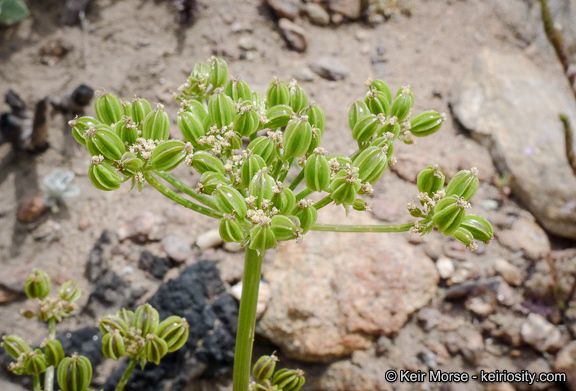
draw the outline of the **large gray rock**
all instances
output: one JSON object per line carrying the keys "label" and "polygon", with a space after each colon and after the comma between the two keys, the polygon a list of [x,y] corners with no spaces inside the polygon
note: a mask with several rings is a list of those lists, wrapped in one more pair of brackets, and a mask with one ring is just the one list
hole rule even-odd
{"label": "large gray rock", "polygon": [[[435,294],[438,281],[438,274],[432,261],[419,249],[401,240],[400,234],[325,233],[309,232],[302,243],[285,242],[278,246],[274,264],[265,268],[265,276],[269,281],[272,288],[272,300],[259,324],[259,331],[281,348],[284,353],[293,358],[314,362],[327,362],[335,358],[348,355],[354,351],[370,347],[375,335],[390,335],[398,331],[405,323],[409,315],[426,304]],[[334,210],[322,215],[329,215],[333,223],[345,221],[349,224],[375,224],[368,214],[345,219],[343,210]]]}
{"label": "large gray rock", "polygon": [[512,190],[536,217],[542,226],[552,233],[569,238],[576,238],[576,179],[568,165],[564,151],[564,136],[561,123],[558,118],[559,113],[567,114],[572,123],[576,125],[576,107],[573,96],[559,69],[557,73],[549,73],[541,70],[525,56],[518,54],[504,54],[485,48],[476,60],[470,73],[461,83],[461,87],[452,100],[453,111],[463,126],[470,130],[474,137],[488,147],[496,164],[501,171],[508,170],[513,176]]}

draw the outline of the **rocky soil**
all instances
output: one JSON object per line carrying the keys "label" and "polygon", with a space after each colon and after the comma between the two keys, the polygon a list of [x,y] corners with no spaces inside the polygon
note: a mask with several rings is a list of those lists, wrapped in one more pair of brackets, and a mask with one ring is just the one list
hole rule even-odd
{"label": "rocky soil", "polygon": [[[440,133],[394,151],[398,162],[375,187],[371,213],[350,212],[349,224],[391,224],[411,221],[404,206],[416,197],[415,175],[428,164],[438,164],[449,178],[461,169],[479,167],[481,184],[471,210],[488,217],[495,227],[495,240],[473,253],[443,235],[309,233],[302,244],[289,242],[266,254],[263,270],[261,313],[257,328],[257,355],[277,350],[283,365],[305,369],[308,390],[576,390],[576,314],[573,301],[576,272],[576,181],[565,158],[560,111],[576,125],[576,106],[571,89],[542,30],[537,0],[418,0],[368,1],[363,13],[358,0],[292,0],[198,1],[193,23],[183,26],[172,2],[92,0],[81,26],[63,26],[60,5],[30,0],[31,17],[17,25],[0,29],[0,95],[14,89],[28,104],[75,88],[82,83],[129,98],[135,95],[164,104],[172,115],[178,110],[170,95],[186,78],[194,63],[215,54],[227,59],[231,75],[241,74],[250,85],[263,93],[274,75],[285,81],[295,77],[326,113],[327,124],[323,144],[331,153],[348,154],[354,151],[347,123],[348,104],[364,96],[367,77],[382,78],[394,89],[409,83],[415,92],[415,110],[435,109],[449,116]],[[243,250],[222,242],[215,230],[217,222],[172,204],[150,189],[129,192],[129,185],[109,194],[94,189],[87,176],[88,156],[70,140],[61,115],[52,116],[48,151],[37,155],[14,153],[7,144],[0,145],[0,335],[18,333],[37,345],[44,337],[44,326],[17,314],[30,305],[23,299],[24,280],[33,267],[45,268],[58,284],[74,277],[85,291],[78,314],[61,325],[59,336],[71,350],[87,352],[99,363],[98,335],[93,326],[98,318],[121,307],[150,301],[171,312],[178,297],[194,332],[183,357],[176,357],[131,385],[132,389],[169,390],[230,390],[237,287],[242,275]],[[383,375],[389,369],[464,371],[472,375],[495,370],[567,373],[568,382],[528,383],[388,383]],[[79,193],[54,213],[48,211],[27,225],[17,220],[18,207],[29,197],[41,193],[42,179],[55,169],[74,171]],[[576,51],[576,0],[549,0],[572,56]],[[0,371],[0,390],[12,391],[31,389],[26,381]],[[103,362],[96,369],[95,383],[107,389],[115,376],[113,363]],[[332,206],[319,215],[322,223],[343,221],[345,212]],[[175,173],[193,182],[198,179],[181,167]]]}

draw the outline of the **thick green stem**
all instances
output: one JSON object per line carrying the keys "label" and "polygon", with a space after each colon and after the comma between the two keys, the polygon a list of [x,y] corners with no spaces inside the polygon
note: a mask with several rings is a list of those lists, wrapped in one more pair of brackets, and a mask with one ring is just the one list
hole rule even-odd
{"label": "thick green stem", "polygon": [[[54,366],[49,366],[46,370],[44,377],[44,391],[53,391],[54,387],[54,370],[55,370]],[[48,341],[55,339],[56,335],[56,323],[57,323],[55,318],[50,318],[48,322],[48,331],[49,329],[48,337]]]}
{"label": "thick green stem", "polygon": [[330,195],[327,195],[327,196],[323,198],[319,201],[314,204],[313,206],[318,210],[326,206],[332,202],[333,200]]}
{"label": "thick green stem", "polygon": [[213,209],[217,209],[217,205],[213,199],[203,194],[197,194],[195,190],[191,188],[178,179],[166,172],[162,171],[157,171],[156,174],[180,191],[194,199]]}
{"label": "thick green stem", "polygon": [[182,197],[157,180],[151,173],[147,172],[143,174],[147,182],[154,188],[167,197],[185,207],[210,217],[217,218],[221,218],[222,214],[221,213],[194,203]]}
{"label": "thick green stem", "polygon": [[296,188],[304,178],[304,170],[301,170],[299,173],[290,185],[289,187],[291,190],[295,190]]}
{"label": "thick green stem", "polygon": [[257,251],[246,248],[244,271],[242,285],[242,293],[240,305],[235,353],[233,381],[233,391],[248,391],[249,387],[253,341],[255,332],[256,312],[263,254]]}
{"label": "thick green stem", "polygon": [[344,225],[322,224],[316,224],[311,227],[311,230],[318,231],[345,232],[405,232],[410,230],[415,224],[414,222],[410,223],[397,225]]}
{"label": "thick green stem", "polygon": [[129,364],[124,372],[121,379],[120,380],[118,385],[115,390],[116,391],[120,391],[124,390],[130,376],[135,368],[137,363],[137,359],[135,358],[131,358]]}
{"label": "thick green stem", "polygon": [[307,188],[303,190],[294,197],[296,197],[296,201],[298,201],[302,199],[308,195],[312,193],[312,190],[311,190]]}
{"label": "thick green stem", "polygon": [[42,391],[41,384],[40,376],[33,376],[33,390],[36,391]]}

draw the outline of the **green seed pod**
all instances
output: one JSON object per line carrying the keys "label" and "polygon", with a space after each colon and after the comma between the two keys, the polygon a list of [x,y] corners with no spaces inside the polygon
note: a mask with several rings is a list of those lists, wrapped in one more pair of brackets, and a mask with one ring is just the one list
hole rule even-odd
{"label": "green seed pod", "polygon": [[229,96],[233,100],[238,103],[241,102],[251,102],[252,98],[252,92],[246,81],[234,79],[227,83],[224,89],[224,93]]}
{"label": "green seed pod", "polygon": [[107,162],[118,160],[122,157],[122,155],[126,150],[124,143],[112,128],[106,125],[98,125],[94,128],[90,128],[85,135],[87,149],[92,156],[102,155]]}
{"label": "green seed pod", "polygon": [[189,334],[189,326],[185,319],[177,316],[170,316],[160,323],[157,329],[157,335],[166,341],[168,349],[168,352],[173,352],[179,349],[187,342]]}
{"label": "green seed pod", "polygon": [[250,182],[248,189],[248,194],[252,196],[256,197],[256,206],[259,208],[263,208],[262,203],[266,200],[271,201],[274,195],[273,186],[276,186],[276,182],[274,178],[269,174],[268,174],[266,169],[264,169],[259,171],[255,174]]}
{"label": "green seed pod", "polygon": [[433,224],[438,227],[438,231],[445,234],[447,236],[452,235],[460,225],[466,213],[465,209],[468,203],[454,195],[451,196],[447,196],[438,201],[434,209],[434,214],[432,218]]}
{"label": "green seed pod", "polygon": [[72,127],[72,134],[75,140],[81,145],[86,146],[85,134],[91,127],[93,128],[102,123],[97,119],[92,117],[87,116],[77,117],[67,123]]}
{"label": "green seed pod", "polygon": [[277,194],[275,194],[272,200],[273,205],[278,209],[279,209],[281,214],[288,215],[292,212],[296,204],[296,200],[295,196],[293,192],[288,186],[282,188],[282,190]]}
{"label": "green seed pod", "polygon": [[272,384],[279,387],[280,389],[290,391],[298,391],[303,385],[305,381],[304,377],[304,373],[300,370],[292,370],[283,368],[275,372],[273,379]]}
{"label": "green seed pod", "polygon": [[148,334],[146,337],[145,347],[144,345],[145,356],[147,360],[153,362],[157,365],[160,363],[161,358],[165,356],[168,351],[168,347],[166,341],[155,334]]}
{"label": "green seed pod", "polygon": [[368,114],[357,121],[352,131],[352,137],[357,140],[359,144],[369,141],[374,136],[378,134],[385,125],[385,117],[381,114],[377,115],[373,114]]}
{"label": "green seed pod", "polygon": [[479,180],[477,176],[478,172],[476,168],[472,168],[471,170],[462,170],[457,173],[449,182],[446,188],[446,195],[448,196],[455,195],[459,197],[463,198],[467,201],[470,201],[476,192],[479,186]]}
{"label": "green seed pod", "polygon": [[350,173],[346,170],[340,170],[332,180],[330,185],[331,193],[331,197],[337,205],[342,204],[345,206],[353,205],[356,199],[358,191],[361,189],[361,182],[358,177]]}
{"label": "green seed pod", "polygon": [[242,219],[246,217],[247,207],[246,203],[243,196],[239,191],[228,185],[224,185],[217,187],[213,195],[215,200],[219,207],[220,211],[224,213],[235,214],[237,218]]}
{"label": "green seed pod", "polygon": [[150,103],[145,99],[141,98],[137,98],[132,101],[132,118],[136,126],[140,129],[142,129],[143,122],[146,117],[152,110]]}
{"label": "green seed pod", "polygon": [[461,227],[466,229],[473,235],[474,239],[487,243],[493,238],[493,230],[492,226],[489,221],[482,217],[477,215],[471,214],[467,214],[464,218],[461,224]]}
{"label": "green seed pod", "polygon": [[389,87],[384,81],[377,79],[373,80],[369,80],[368,87],[370,90],[374,90],[374,89],[380,92],[384,93],[385,96],[389,104],[392,102],[392,93]]}
{"label": "green seed pod", "polygon": [[220,90],[218,90],[209,98],[208,104],[210,123],[218,128],[230,125],[233,121],[236,114],[235,104],[234,101]]}
{"label": "green seed pod", "polygon": [[368,203],[364,200],[360,198],[357,198],[354,203],[353,205],[353,209],[357,211],[369,211],[371,210]]}
{"label": "green seed pod", "polygon": [[46,360],[44,355],[40,349],[36,349],[35,351],[27,353],[24,363],[26,373],[30,375],[37,376],[46,371]]}
{"label": "green seed pod", "polygon": [[376,115],[381,114],[387,116],[390,110],[390,102],[386,94],[377,90],[370,90],[367,94],[364,100],[367,106],[371,113]]}
{"label": "green seed pod", "polygon": [[409,95],[413,103],[414,101],[414,96],[412,88],[409,86],[401,86],[397,91],[395,96],[396,98],[403,93]]}
{"label": "green seed pod", "polygon": [[414,136],[419,137],[423,137],[428,136],[434,133],[439,130],[444,120],[445,116],[436,111],[430,110],[421,113],[411,118],[410,121],[411,126],[410,131]]}
{"label": "green seed pod", "polygon": [[118,315],[106,315],[101,319],[99,324],[99,328],[102,334],[105,335],[116,330],[118,330],[122,335],[127,336],[129,332],[129,328],[131,327],[133,322],[127,322],[126,318]]}
{"label": "green seed pod", "polygon": [[252,102],[258,111],[259,110],[266,110],[266,101],[264,95],[256,91],[252,91]]}
{"label": "green seed pod", "polygon": [[298,119],[294,119],[290,120],[284,132],[283,143],[284,150],[283,159],[286,160],[299,157],[305,155],[309,148],[312,141],[313,135],[311,126],[306,116],[304,116]]}
{"label": "green seed pod", "polygon": [[304,167],[304,172],[306,187],[311,190],[320,192],[325,190],[329,187],[331,170],[325,155],[316,153],[314,153],[310,156],[309,156]]}
{"label": "green seed pod", "polygon": [[348,116],[350,129],[354,129],[358,121],[362,118],[372,113],[370,112],[368,107],[364,101],[358,100],[351,105]]}
{"label": "green seed pod", "polygon": [[115,316],[125,322],[128,328],[132,326],[134,317],[134,312],[130,310],[124,308],[118,311],[117,311]]}
{"label": "green seed pod", "polygon": [[387,168],[388,160],[387,152],[388,152],[387,144],[385,148],[372,147],[368,147],[357,156],[351,166],[359,168],[358,177],[362,183],[366,183],[375,184],[381,177]]}
{"label": "green seed pod", "polygon": [[325,128],[325,114],[322,108],[315,103],[316,102],[311,102],[308,108],[305,113],[308,117],[308,122],[320,132],[320,136],[322,136]]}
{"label": "green seed pod", "polygon": [[417,177],[417,187],[419,192],[423,192],[427,193],[429,197],[433,197],[435,193],[443,188],[445,181],[445,176],[439,169],[438,165],[433,166],[429,164],[424,170],[420,171]]}
{"label": "green seed pod", "polygon": [[199,147],[198,141],[201,137],[205,135],[204,125],[203,127],[202,121],[198,116],[193,113],[189,111],[184,111],[179,113],[177,119],[177,125],[180,130],[185,141],[190,142],[195,147]]}
{"label": "green seed pod", "polygon": [[291,118],[294,112],[291,106],[287,105],[276,105],[269,108],[266,112],[266,118],[270,121],[263,125],[264,127],[272,129],[276,129],[281,127],[287,125]]}
{"label": "green seed pod", "polygon": [[340,166],[340,168],[344,168],[347,165],[352,165],[352,161],[350,158],[350,157],[343,155],[330,155],[327,157],[329,162],[334,159],[337,161]]}
{"label": "green seed pod", "polygon": [[94,109],[96,113],[97,118],[103,123],[109,125],[120,121],[124,113],[123,106],[120,100],[116,95],[110,93],[106,93],[98,97],[97,97],[94,103]]}
{"label": "green seed pod", "polygon": [[202,174],[199,184],[200,182],[202,185],[202,192],[210,195],[216,190],[217,185],[223,184],[230,185],[230,181],[228,177],[223,174],[219,172],[207,171]]}
{"label": "green seed pod", "polygon": [[370,143],[370,147],[375,147],[386,150],[386,155],[388,159],[391,157],[394,151],[394,146],[393,139],[391,139],[385,136],[381,136],[383,137],[378,137],[375,139]]}
{"label": "green seed pod", "polygon": [[211,83],[210,78],[211,70],[209,65],[205,63],[196,63],[192,71],[187,80],[187,84],[186,88],[182,91],[183,95],[197,99],[204,98],[208,89],[209,85]]}
{"label": "green seed pod", "polygon": [[68,302],[72,302],[76,301],[80,298],[82,294],[82,290],[78,287],[78,283],[71,280],[68,280],[59,287],[58,294],[61,299]]}
{"label": "green seed pod", "polygon": [[119,138],[126,144],[131,145],[135,143],[138,136],[138,129],[136,125],[132,121],[130,118],[124,118],[123,120],[119,121],[115,124],[114,129]]}
{"label": "green seed pod", "polygon": [[261,170],[266,167],[266,163],[262,157],[255,154],[250,154],[244,161],[241,166],[240,173],[243,187],[247,188],[257,172]]}
{"label": "green seed pod", "polygon": [[396,116],[399,122],[403,121],[409,114],[413,104],[414,98],[409,87],[403,87],[400,92],[395,98],[390,108],[390,116]]}
{"label": "green seed pod", "polygon": [[25,285],[25,291],[28,298],[32,299],[37,298],[41,300],[48,296],[50,292],[50,288],[51,284],[50,279],[47,273],[43,271],[35,268],[26,280]]}
{"label": "green seed pod", "polygon": [[290,105],[290,92],[288,87],[285,83],[280,81],[276,78],[270,84],[266,94],[266,107],[269,108],[276,105]]}
{"label": "green seed pod", "polygon": [[149,139],[161,141],[169,139],[171,125],[170,120],[168,115],[165,111],[163,105],[159,104],[158,105],[157,109],[148,113],[143,122],[142,129],[142,137],[148,140]]}
{"label": "green seed pod", "polygon": [[248,247],[253,250],[263,251],[267,249],[275,247],[277,241],[273,231],[269,225],[258,224],[250,230],[250,240],[248,244]]}
{"label": "green seed pod", "polygon": [[186,144],[179,140],[167,140],[160,143],[152,152],[149,163],[152,169],[162,171],[170,171],[177,167],[186,157],[188,153],[186,149]]}
{"label": "green seed pod", "polygon": [[159,315],[157,310],[149,304],[145,304],[140,306],[135,310],[134,315],[133,324],[136,329],[141,331],[141,335],[144,336],[155,333],[157,327],[159,323]]}
{"label": "green seed pod", "polygon": [[400,134],[402,130],[402,128],[400,124],[394,116],[387,121],[386,122],[384,126],[379,130],[378,136],[388,137],[388,133],[392,134],[392,140],[396,140]]}
{"label": "green seed pod", "polygon": [[44,353],[47,366],[52,366],[56,367],[65,357],[65,354],[62,346],[59,340],[54,339],[47,342],[44,348]]}
{"label": "green seed pod", "polygon": [[132,104],[128,101],[121,100],[121,102],[123,109],[124,116],[129,117],[131,117],[133,108],[132,109]]}
{"label": "green seed pod", "polygon": [[226,242],[233,242],[240,243],[244,238],[245,234],[243,229],[241,225],[234,216],[228,215],[220,219],[219,225],[219,229],[220,237]]}
{"label": "green seed pod", "polygon": [[137,157],[133,154],[129,152],[125,152],[122,156],[118,163],[118,169],[120,173],[128,177],[134,176],[138,172],[139,172],[144,164],[143,160]]}
{"label": "green seed pod", "polygon": [[93,185],[97,188],[101,190],[108,191],[114,190],[119,188],[122,181],[120,176],[113,167],[106,163],[99,163],[95,164],[91,164],[89,168],[89,177]]}
{"label": "green seed pod", "polygon": [[222,58],[212,57],[210,61],[210,82],[213,88],[218,88],[224,86],[228,78],[228,70],[227,63]]}
{"label": "green seed pod", "polygon": [[272,217],[271,221],[270,226],[274,234],[277,241],[284,241],[296,239],[301,233],[300,223],[298,218],[294,216],[288,216],[277,214]]}
{"label": "green seed pod", "polygon": [[31,352],[32,350],[28,343],[24,339],[17,335],[10,335],[2,337],[3,342],[2,344],[4,349],[12,358],[16,360],[23,354]]}
{"label": "green seed pod", "polygon": [[195,116],[200,120],[201,124],[208,115],[208,111],[205,104],[195,99],[189,99],[191,100],[186,100],[181,103],[181,108],[182,106],[183,111],[189,112],[195,115]]}
{"label": "green seed pod", "polygon": [[262,383],[267,380],[271,378],[273,374],[275,369],[276,363],[279,359],[273,354],[270,356],[265,355],[260,357],[254,365],[252,369],[252,373],[257,382]]}
{"label": "green seed pod", "polygon": [[452,235],[453,238],[459,241],[468,247],[469,246],[471,246],[474,242],[474,238],[471,232],[467,229],[461,226],[456,229],[456,230]]}
{"label": "green seed pod", "polygon": [[299,201],[294,211],[294,215],[298,218],[300,222],[300,226],[302,230],[302,234],[306,234],[309,230],[315,223],[317,219],[317,210],[310,203]]}
{"label": "green seed pod", "polygon": [[253,105],[249,102],[242,105],[233,120],[233,129],[237,132],[242,136],[249,137],[259,129],[260,125],[260,119],[258,113]]}
{"label": "green seed pod", "polygon": [[250,142],[246,149],[251,150],[253,154],[258,155],[263,158],[266,163],[266,165],[270,166],[278,156],[277,153],[276,144],[269,138],[265,136],[261,136],[256,138]]}
{"label": "green seed pod", "polygon": [[221,160],[217,157],[208,152],[202,151],[196,151],[193,155],[192,161],[192,165],[198,172],[202,174],[209,171],[212,171],[220,173],[224,175],[225,171],[224,165]]}
{"label": "green seed pod", "polygon": [[123,357],[126,353],[126,349],[123,335],[121,334],[119,330],[115,330],[103,336],[102,341],[102,351],[104,356],[109,359],[117,360]]}
{"label": "green seed pod", "polygon": [[67,357],[62,360],[58,366],[57,371],[57,375],[58,383],[62,391],[87,391],[92,379],[92,366],[90,362],[86,357],[74,354],[70,357]]}
{"label": "green seed pod", "polygon": [[295,112],[298,112],[308,106],[308,98],[306,93],[301,86],[296,83],[290,83],[289,87],[290,97],[289,104]]}

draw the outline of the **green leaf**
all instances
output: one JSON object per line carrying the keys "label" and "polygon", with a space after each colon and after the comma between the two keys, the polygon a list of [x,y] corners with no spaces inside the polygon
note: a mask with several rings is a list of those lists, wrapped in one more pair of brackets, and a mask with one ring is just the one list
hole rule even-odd
{"label": "green leaf", "polygon": [[16,23],[20,21],[28,16],[30,12],[28,8],[25,3],[21,0],[0,0],[0,25],[10,25]]}

